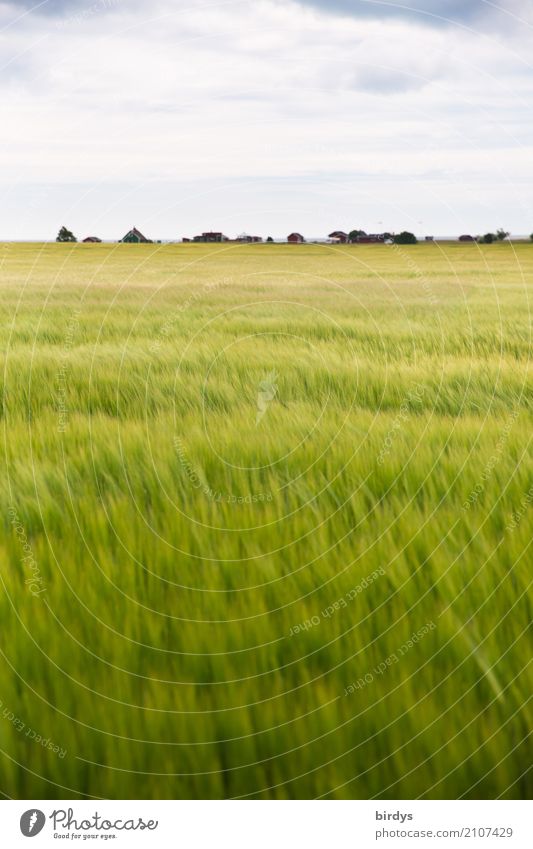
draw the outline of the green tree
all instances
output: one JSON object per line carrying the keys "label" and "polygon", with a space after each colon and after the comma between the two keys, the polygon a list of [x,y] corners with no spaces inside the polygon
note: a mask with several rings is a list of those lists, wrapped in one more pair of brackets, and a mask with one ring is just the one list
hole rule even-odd
{"label": "green tree", "polygon": [[493,233],[487,233],[480,239],[481,243],[488,244],[492,244],[497,238]]}
{"label": "green tree", "polygon": [[505,239],[509,237],[510,233],[501,228],[497,230],[496,235],[497,239],[500,241],[504,241]]}
{"label": "green tree", "polygon": [[350,232],[348,238],[349,242],[355,242],[359,236],[365,236],[367,235],[365,231],[356,229]]}
{"label": "green tree", "polygon": [[59,231],[55,241],[60,242],[77,242],[77,238],[75,237],[73,233],[64,226],[62,226]]}
{"label": "green tree", "polygon": [[269,236],[266,241],[270,243],[274,241],[274,239],[270,236]]}
{"label": "green tree", "polygon": [[417,244],[417,240],[416,236],[412,233],[408,231],[402,231],[401,233],[394,236],[394,243],[401,245],[408,245]]}

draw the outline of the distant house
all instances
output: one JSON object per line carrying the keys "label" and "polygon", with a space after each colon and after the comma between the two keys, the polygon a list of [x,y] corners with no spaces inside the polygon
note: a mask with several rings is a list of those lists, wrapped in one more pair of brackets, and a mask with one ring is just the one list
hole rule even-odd
{"label": "distant house", "polygon": [[329,234],[328,238],[336,242],[336,243],[345,244],[347,243],[349,238],[348,234],[343,231],[335,231]]}
{"label": "distant house", "polygon": [[425,239],[426,242],[433,242],[435,241],[435,237],[433,236],[426,236]]}
{"label": "distant house", "polygon": [[230,241],[227,236],[220,232],[216,232],[208,231],[210,232],[205,232],[198,236],[194,236],[193,242],[212,243],[218,243]]}
{"label": "distant house", "polygon": [[459,237],[459,241],[462,242],[473,242],[476,240],[470,235],[462,235]]}
{"label": "distant house", "polygon": [[243,233],[236,237],[236,241],[240,243],[260,243],[263,241],[262,237],[257,236],[253,236]]}
{"label": "distant house", "polygon": [[102,241],[101,239],[95,236],[89,236],[83,239],[83,243],[101,243]]}
{"label": "distant house", "polygon": [[152,240],[147,239],[136,227],[133,227],[120,241],[124,243],[152,243]]}
{"label": "distant house", "polygon": [[388,234],[364,234],[366,235],[361,235],[356,238],[356,243],[361,244],[368,244],[385,243]]}
{"label": "distant house", "polygon": [[296,232],[292,233],[288,236],[287,241],[294,244],[299,243],[304,243],[305,241],[304,237],[300,234]]}

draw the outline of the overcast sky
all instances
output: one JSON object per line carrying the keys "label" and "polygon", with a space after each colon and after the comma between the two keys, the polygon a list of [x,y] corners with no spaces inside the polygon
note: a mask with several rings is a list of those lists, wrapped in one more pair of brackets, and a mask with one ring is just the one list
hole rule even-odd
{"label": "overcast sky", "polygon": [[436,235],[484,232],[502,225],[516,234],[533,233],[533,0],[382,0],[255,0],[212,2],[177,0],[53,0],[34,2],[0,2],[0,94],[2,106],[0,238],[53,238],[64,223],[80,237],[92,234],[115,240],[135,224],[152,239],[182,238],[209,229],[283,237],[295,229],[312,239],[336,229],[400,230]]}

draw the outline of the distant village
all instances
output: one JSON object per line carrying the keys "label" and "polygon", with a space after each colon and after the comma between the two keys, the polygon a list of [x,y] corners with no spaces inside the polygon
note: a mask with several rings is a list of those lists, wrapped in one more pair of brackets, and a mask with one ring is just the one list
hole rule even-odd
{"label": "distant village", "polygon": [[[420,241],[414,234],[408,231],[397,233],[386,232],[370,234],[362,230],[357,229],[347,232],[337,229],[322,239],[307,240],[300,232],[292,232],[284,239],[275,239],[270,236],[265,239],[259,236],[242,233],[233,239],[217,231],[207,231],[193,237],[183,237],[179,242],[184,243],[227,243],[250,244],[270,243],[301,244],[327,244],[334,245],[357,244],[399,244],[403,245],[416,244]],[[437,238],[433,236],[425,236],[423,242],[458,241],[464,243],[489,243],[506,240],[510,233],[500,228],[494,233],[487,233],[481,236],[463,234],[455,238]],[[122,243],[162,243],[162,240],[149,239],[135,225],[117,242]],[[65,227],[61,227],[56,242],[78,242],[77,237]],[[102,239],[96,236],[88,236],[82,239],[82,243],[102,243]],[[533,242],[533,233],[530,238]]]}

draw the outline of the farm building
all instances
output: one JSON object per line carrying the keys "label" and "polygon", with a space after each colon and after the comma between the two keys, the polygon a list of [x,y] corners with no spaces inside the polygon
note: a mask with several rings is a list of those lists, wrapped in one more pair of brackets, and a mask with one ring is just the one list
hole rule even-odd
{"label": "farm building", "polygon": [[253,236],[243,233],[236,237],[236,241],[240,243],[259,243],[263,241],[262,237],[257,236]]}
{"label": "farm building", "polygon": [[342,244],[346,244],[349,238],[348,234],[343,231],[335,231],[331,233],[327,237],[337,243]]}
{"label": "farm building", "polygon": [[83,239],[83,243],[101,243],[101,239],[95,236],[89,236]]}
{"label": "farm building", "polygon": [[124,243],[151,243],[153,240],[148,239],[134,226],[120,241]]}
{"label": "farm building", "polygon": [[462,242],[473,242],[476,240],[470,235],[462,235],[459,237],[459,241]]}
{"label": "farm building", "polygon": [[304,237],[300,234],[295,232],[289,235],[287,239],[288,242],[296,244],[297,243],[304,243],[305,241]]}
{"label": "farm building", "polygon": [[367,235],[361,235],[356,238],[356,243],[361,244],[373,244],[384,243],[387,237],[387,234],[369,234]]}
{"label": "farm building", "polygon": [[230,241],[227,236],[220,232],[211,232],[205,232],[198,236],[194,236],[193,242],[214,243],[218,243]]}

